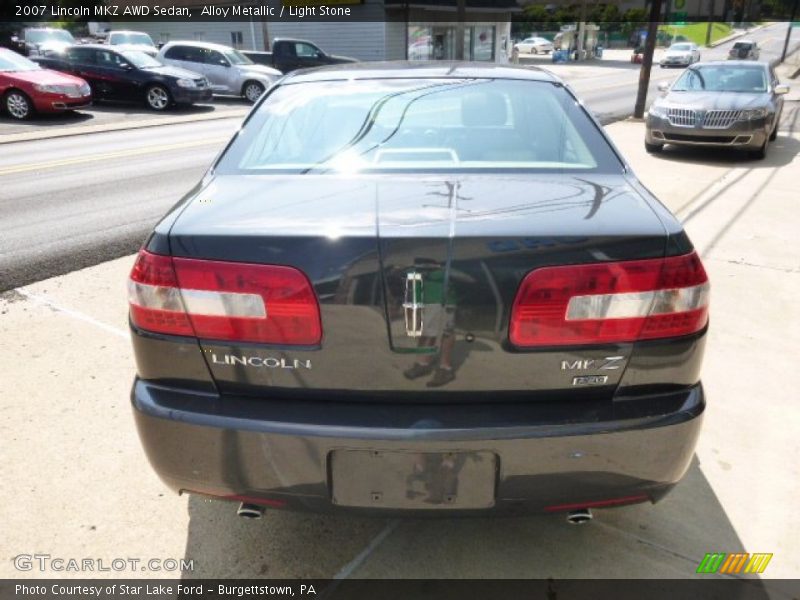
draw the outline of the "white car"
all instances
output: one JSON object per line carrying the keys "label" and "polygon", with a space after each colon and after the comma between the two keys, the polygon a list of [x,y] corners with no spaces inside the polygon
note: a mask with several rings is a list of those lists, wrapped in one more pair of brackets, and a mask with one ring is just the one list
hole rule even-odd
{"label": "white car", "polygon": [[543,53],[548,54],[553,51],[553,43],[545,38],[539,37],[529,37],[520,42],[516,43],[513,47],[521,54],[534,54]]}
{"label": "white car", "polygon": [[143,52],[155,58],[159,51],[148,33],[142,32],[117,30],[108,33],[107,42],[110,45],[116,46],[118,50],[134,50]]}
{"label": "white car", "polygon": [[696,44],[688,42],[679,42],[671,45],[665,52],[660,61],[660,65],[662,68],[674,66],[688,66],[701,60],[700,50]]}
{"label": "white car", "polygon": [[237,50],[227,46],[212,43],[188,41],[176,41],[168,43],[162,47],[157,57],[162,63],[201,73],[207,78],[215,94],[241,96],[253,103],[278,79],[284,75],[276,69],[255,63]]}

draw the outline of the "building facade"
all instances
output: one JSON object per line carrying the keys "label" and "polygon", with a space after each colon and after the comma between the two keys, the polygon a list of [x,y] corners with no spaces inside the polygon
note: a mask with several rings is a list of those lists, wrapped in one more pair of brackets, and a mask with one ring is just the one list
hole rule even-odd
{"label": "building facade", "polygon": [[[343,55],[366,61],[395,60],[451,60],[456,57],[457,15],[454,2],[397,2],[389,0],[338,0],[350,7],[354,17],[348,21],[276,20],[262,21],[257,18],[241,21],[155,21],[127,23],[121,21],[112,23],[112,29],[133,29],[148,32],[157,44],[180,40],[197,40],[223,44],[246,50],[268,50],[275,38],[293,38],[309,40],[330,54]],[[511,14],[519,9],[515,0],[468,0],[464,36],[464,56],[467,61],[506,62],[510,48]],[[280,7],[280,0],[268,0],[267,4]],[[230,6],[231,1],[218,4]]]}

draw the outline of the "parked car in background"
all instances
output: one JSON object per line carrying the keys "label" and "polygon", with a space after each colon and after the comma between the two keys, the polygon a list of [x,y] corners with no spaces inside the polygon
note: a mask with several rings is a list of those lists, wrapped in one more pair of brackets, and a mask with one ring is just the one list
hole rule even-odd
{"label": "parked car in background", "polygon": [[760,49],[756,41],[748,40],[741,40],[735,42],[729,52],[728,57],[729,60],[758,60],[760,56]]}
{"label": "parked car in background", "polygon": [[105,42],[119,50],[136,50],[154,57],[158,55],[158,49],[149,34],[144,32],[130,31],[119,31],[110,31]]}
{"label": "parked car in background", "polygon": [[64,29],[52,28],[34,28],[30,27],[23,29],[21,34],[17,40],[26,56],[45,56],[53,54],[59,54],[65,51],[69,46],[73,45],[77,42],[70,32]]}
{"label": "parked car in background", "polygon": [[128,284],[133,347],[138,369],[131,396],[137,429],[151,465],[172,490],[238,501],[242,516],[259,516],[265,507],[345,513],[459,515],[565,512],[573,523],[591,519],[590,508],[660,501],[691,465],[706,403],[699,375],[708,321],[708,279],[680,222],[639,183],[601,128],[561,80],[544,71],[471,63],[400,63],[331,66],[289,74],[269,90],[205,177],[156,226],[136,260]]}
{"label": "parked car in background", "polygon": [[162,64],[153,57],[135,50],[117,50],[107,45],[84,45],[70,47],[62,56],[37,59],[43,66],[82,77],[90,83],[95,100],[103,100],[144,102],[151,110],[162,111],[173,105],[187,105],[212,99],[212,92],[207,80],[202,74]]}
{"label": "parked car in background", "polygon": [[92,100],[90,87],[85,80],[63,73],[43,68],[36,63],[8,49],[0,48],[0,95],[3,110],[12,118],[22,120],[29,118],[36,112],[45,113],[59,112],[83,108],[90,105]]}
{"label": "parked car in background", "polygon": [[701,55],[699,47],[695,44],[690,42],[679,42],[671,45],[664,53],[660,61],[660,67],[684,66],[688,66],[701,60]]}
{"label": "parked car in background", "polygon": [[308,68],[336,64],[358,62],[353,58],[328,54],[312,42],[296,39],[276,38],[272,44],[272,52],[258,51],[242,51],[242,53],[256,63],[274,68],[284,73],[303,68]]}
{"label": "parked car in background", "polygon": [[536,54],[543,53],[548,54],[553,51],[554,47],[553,42],[541,37],[529,37],[515,44],[514,47],[521,54]]}
{"label": "parked car in background", "polygon": [[749,151],[753,158],[765,158],[769,141],[776,138],[785,95],[790,88],[780,83],[771,65],[749,61],[718,61],[694,64],[671,85],[665,82],[658,87],[666,94],[653,102],[647,113],[645,145],[647,152],[660,152],[665,144],[732,147]]}
{"label": "parked car in background", "polygon": [[240,96],[254,103],[282,74],[279,70],[256,64],[239,51],[227,46],[203,42],[183,42],[177,41],[165,44],[159,52],[158,59],[165,64],[188,69],[201,73],[207,78],[215,94]]}

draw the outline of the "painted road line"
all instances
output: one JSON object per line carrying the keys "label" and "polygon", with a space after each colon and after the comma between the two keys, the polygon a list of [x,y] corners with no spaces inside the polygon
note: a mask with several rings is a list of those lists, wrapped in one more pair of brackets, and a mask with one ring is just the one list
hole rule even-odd
{"label": "painted road line", "polygon": [[109,325],[81,312],[71,309],[53,301],[45,296],[38,295],[28,291],[24,288],[17,288],[15,291],[25,297],[37,303],[51,308],[58,312],[75,319],[88,323],[109,333],[125,339],[130,339],[129,333],[123,329]]}
{"label": "painted road line", "polygon": [[355,557],[338,571],[333,577],[334,580],[341,580],[349,578],[352,573],[366,561],[369,557],[385,540],[396,528],[399,524],[400,520],[396,519],[389,522],[385,528],[375,536],[371,542]]}
{"label": "painted road line", "polygon": [[140,156],[182,149],[205,146],[220,145],[229,140],[229,136],[215,138],[157,146],[150,146],[120,151],[89,155],[67,159],[17,165],[0,169],[0,176],[61,167],[110,159]]}

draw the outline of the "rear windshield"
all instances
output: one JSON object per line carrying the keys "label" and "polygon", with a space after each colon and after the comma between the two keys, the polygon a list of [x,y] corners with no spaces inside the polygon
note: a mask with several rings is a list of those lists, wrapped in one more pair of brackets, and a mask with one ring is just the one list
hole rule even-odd
{"label": "rear windshield", "polygon": [[162,67],[164,65],[144,52],[132,50],[127,50],[120,53],[130,62],[130,63],[139,68],[145,69],[150,68]]}
{"label": "rear windshield", "polygon": [[54,29],[52,30],[29,30],[25,32],[25,40],[32,43],[39,43],[51,41],[65,42],[70,44],[75,43],[75,40],[71,34],[67,30]]}
{"label": "rear windshield", "polygon": [[669,49],[669,50],[678,51],[690,51],[691,49],[691,45],[689,44],[673,44]]}
{"label": "rear windshield", "polygon": [[216,167],[218,173],[293,172],[432,171],[498,170],[505,171],[555,170],[620,172],[622,165],[590,119],[563,88],[547,82],[477,79],[377,79],[287,84],[274,89],[254,113]]}
{"label": "rear windshield", "polygon": [[112,32],[109,37],[109,43],[113,45],[121,45],[126,44],[155,46],[150,36],[146,33],[132,32]]}
{"label": "rear windshield", "polygon": [[762,93],[767,91],[767,80],[765,68],[759,66],[698,66],[686,70],[670,90],[673,91],[705,91],[751,93]]}

